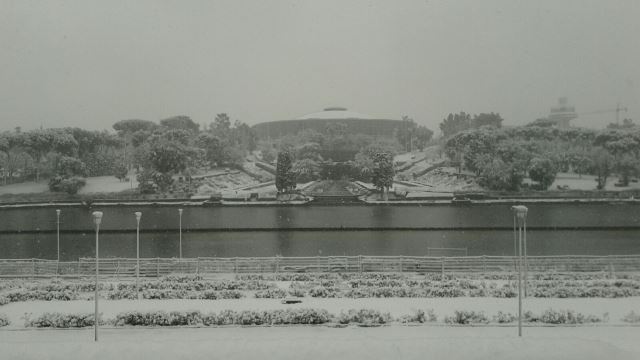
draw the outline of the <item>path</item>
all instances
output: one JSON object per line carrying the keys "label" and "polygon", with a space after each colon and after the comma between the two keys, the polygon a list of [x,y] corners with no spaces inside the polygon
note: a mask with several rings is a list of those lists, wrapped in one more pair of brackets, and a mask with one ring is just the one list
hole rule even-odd
{"label": "path", "polygon": [[316,359],[490,359],[494,360],[543,359],[547,360],[640,359],[640,327],[564,327],[526,328],[522,339],[516,336],[515,328],[491,327],[388,326],[376,328],[347,327],[340,328],[296,326],[292,327],[222,328],[190,328],[100,329],[98,344],[93,342],[93,329],[73,330],[60,330],[0,331],[0,359],[117,359],[121,360],[134,359],[174,360],[181,359],[283,359],[287,360]]}

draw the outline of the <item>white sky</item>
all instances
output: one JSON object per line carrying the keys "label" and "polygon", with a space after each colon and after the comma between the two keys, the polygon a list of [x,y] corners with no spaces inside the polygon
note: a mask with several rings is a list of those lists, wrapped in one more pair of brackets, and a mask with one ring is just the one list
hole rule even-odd
{"label": "white sky", "polygon": [[[434,129],[448,112],[500,112],[508,124],[524,124],[546,115],[559,96],[567,96],[579,113],[614,108],[618,102],[630,109],[621,115],[640,122],[640,1],[562,0],[375,1],[327,0],[318,1],[236,0],[225,1],[67,0],[0,0],[0,129],[73,126],[95,129],[110,128],[115,121],[131,118],[154,120],[180,114],[190,115],[198,123],[209,123],[220,111],[248,123],[293,118],[331,106],[344,106],[351,110],[391,119],[407,115]],[[574,124],[599,128],[616,119],[613,113],[580,117]]]}

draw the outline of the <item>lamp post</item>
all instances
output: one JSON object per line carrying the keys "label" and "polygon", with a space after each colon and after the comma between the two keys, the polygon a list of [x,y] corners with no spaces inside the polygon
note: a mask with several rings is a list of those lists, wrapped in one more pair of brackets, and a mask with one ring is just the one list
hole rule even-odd
{"label": "lamp post", "polygon": [[56,209],[56,213],[57,219],[56,221],[57,225],[57,254],[56,273],[56,277],[58,276],[59,272],[60,252],[60,215],[61,211],[60,209]]}
{"label": "lamp post", "polygon": [[99,323],[98,314],[98,301],[99,289],[98,291],[99,283],[99,264],[98,260],[99,258],[99,230],[103,214],[101,211],[96,211],[92,213],[96,227],[96,251],[95,249],[96,257],[96,265],[95,288],[95,301],[94,324],[94,341],[98,342],[98,327]]}
{"label": "lamp post", "polygon": [[182,219],[183,209],[179,208],[181,209],[178,209],[179,215],[179,260],[182,260]]}
{"label": "lamp post", "polygon": [[140,259],[140,253],[139,255],[140,250],[139,245],[140,241],[139,229],[140,231],[140,222],[142,214],[141,212],[135,212],[136,222],[137,220],[136,239],[136,291],[137,297],[140,301],[139,282]]}
{"label": "lamp post", "polygon": [[[522,337],[522,300],[523,258],[523,229],[524,231],[524,243],[525,269],[526,267],[526,218],[528,210],[526,206],[518,205],[511,208],[514,214],[514,223],[517,222],[518,244],[518,284],[518,336]],[[525,297],[526,295],[526,275],[525,277]],[[514,237],[516,230],[514,227]]]}

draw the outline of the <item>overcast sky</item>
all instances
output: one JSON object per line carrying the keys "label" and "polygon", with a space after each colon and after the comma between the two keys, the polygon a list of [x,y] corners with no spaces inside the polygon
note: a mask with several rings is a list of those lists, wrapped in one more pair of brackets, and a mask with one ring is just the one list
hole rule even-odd
{"label": "overcast sky", "polygon": [[[343,0],[293,1],[214,1],[70,0],[54,1],[0,0],[0,129],[73,126],[107,130],[118,120],[132,118],[155,120],[179,114],[189,115],[200,124],[209,123],[220,111],[248,123],[293,118],[334,105],[383,118],[399,118],[405,114],[435,130],[445,114],[452,112],[500,112],[508,125],[523,124],[546,115],[559,96],[567,96],[579,113],[615,108],[618,102],[630,109],[620,116],[640,121],[640,1],[479,0],[459,1],[347,1]],[[616,118],[614,113],[581,116],[573,124],[601,128]]]}

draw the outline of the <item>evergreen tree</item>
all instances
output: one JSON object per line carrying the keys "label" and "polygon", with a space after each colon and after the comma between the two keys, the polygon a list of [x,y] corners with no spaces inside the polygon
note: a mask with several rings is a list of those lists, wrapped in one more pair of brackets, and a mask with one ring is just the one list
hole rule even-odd
{"label": "evergreen tree", "polygon": [[289,192],[293,190],[296,186],[295,175],[293,169],[293,162],[292,157],[289,151],[280,151],[277,156],[276,175],[276,187],[279,192]]}

